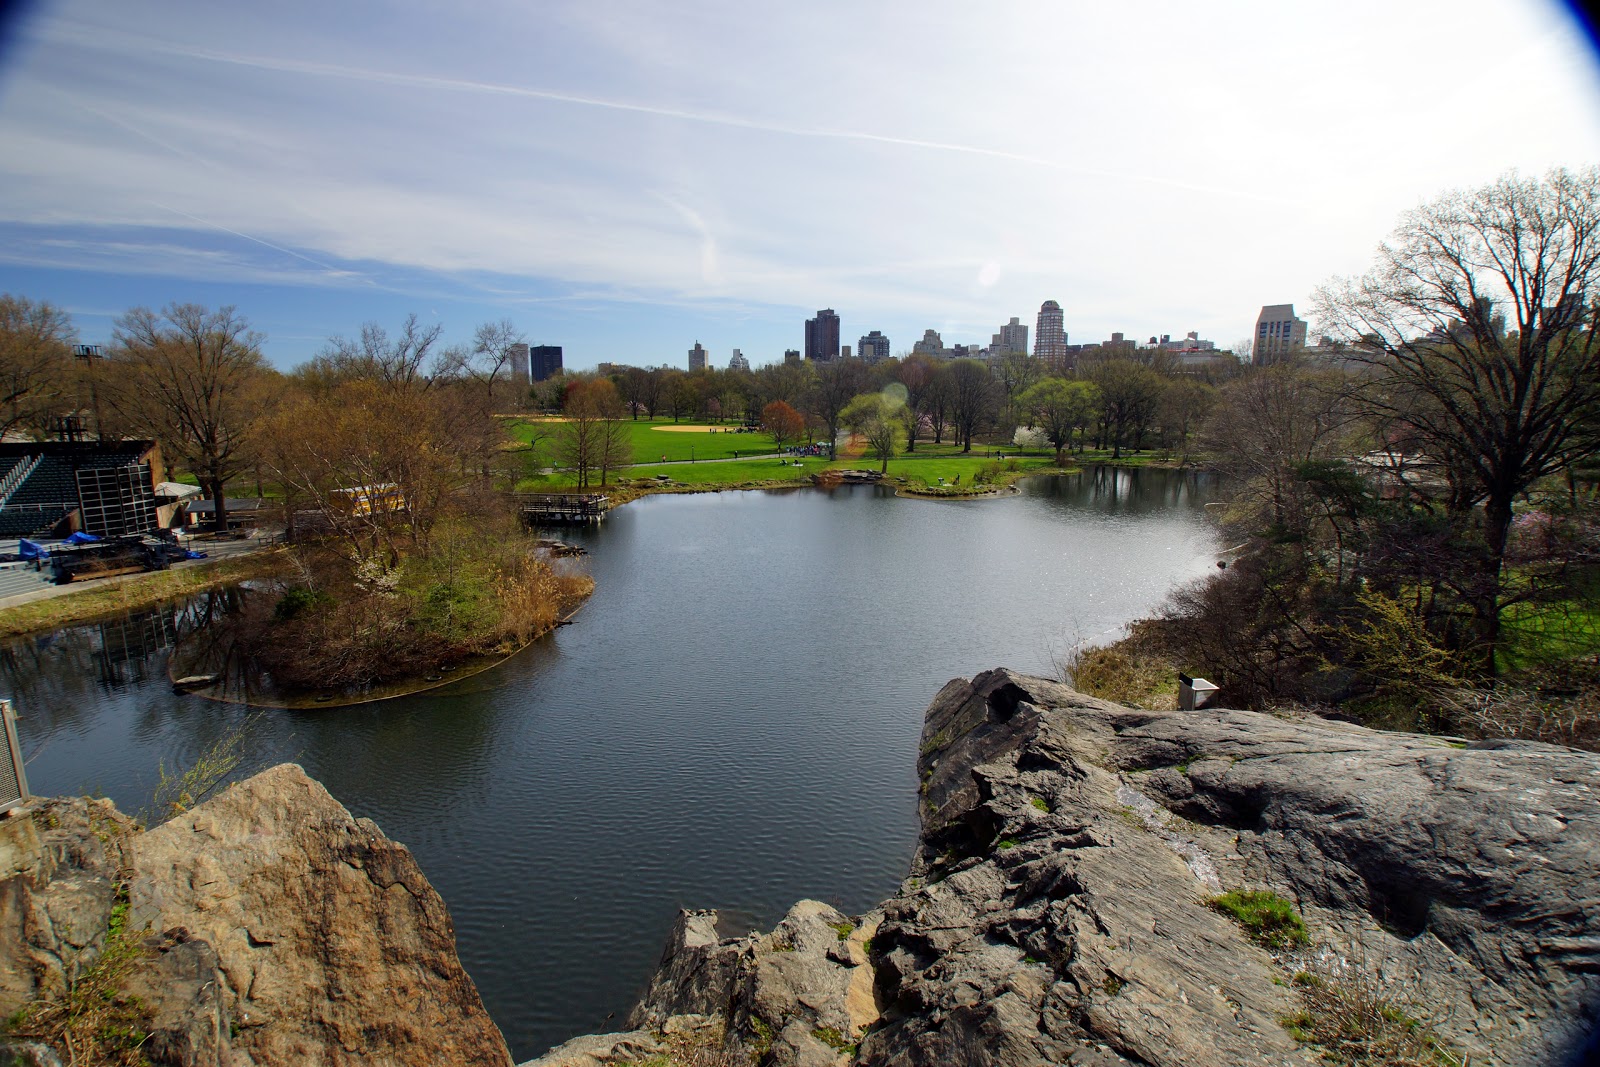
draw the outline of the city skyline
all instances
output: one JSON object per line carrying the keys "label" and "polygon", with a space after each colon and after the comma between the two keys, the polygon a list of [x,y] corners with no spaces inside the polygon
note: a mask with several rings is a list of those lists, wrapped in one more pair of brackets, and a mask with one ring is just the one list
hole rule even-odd
{"label": "city skyline", "polygon": [[[568,369],[668,363],[696,336],[714,353],[740,347],[754,364],[774,362],[798,341],[793,324],[823,305],[841,308],[843,334],[914,338],[933,327],[953,344],[986,344],[998,324],[1055,298],[1077,340],[1196,331],[1224,346],[1246,337],[1266,300],[1308,306],[1319,282],[1363,270],[1404,211],[1453,189],[1600,159],[1600,71],[1587,35],[1560,5],[1539,0],[1476,0],[1472,3],[1243,5],[1214,12],[1174,7],[1159,21],[1103,6],[1016,2],[997,7],[824,4],[773,14],[702,0],[668,11],[643,3],[469,8],[445,18],[365,4],[234,9],[179,0],[143,11],[76,0],[9,6],[0,41],[0,289],[56,303],[73,314],[85,343],[110,341],[112,319],[135,305],[232,304],[267,336],[267,358],[288,368],[371,320],[393,329],[411,312],[444,326],[445,343],[466,343],[479,323],[511,319],[532,344],[561,344]],[[974,54],[1014,54],[1019,33],[1060,46],[1020,55],[1005,77],[882,78],[880,56],[914,56],[927,69],[967,70]],[[1307,75],[1307,57],[1337,57],[1337,77]],[[1131,49],[1154,60],[1139,80],[1122,78]],[[1517,92],[1500,92],[1497,79],[1515,68]],[[812,48],[815,26],[827,27],[828,49]]]}

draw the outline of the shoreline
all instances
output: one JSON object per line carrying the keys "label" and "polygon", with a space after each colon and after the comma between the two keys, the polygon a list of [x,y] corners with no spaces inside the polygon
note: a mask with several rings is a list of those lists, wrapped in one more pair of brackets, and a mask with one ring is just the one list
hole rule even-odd
{"label": "shoreline", "polygon": [[[975,491],[946,491],[950,486],[916,487],[889,477],[875,484],[895,487],[897,497],[942,500],[972,500],[1007,495],[1016,491],[1016,484],[1025,478],[1040,476],[1062,476],[1080,474],[1090,467],[1104,466],[1130,470],[1145,469],[1205,473],[1210,469],[1202,463],[1153,460],[1131,461],[1126,457],[1117,460],[1093,459],[1066,467],[1047,467],[1015,472],[1001,472],[1002,480]],[[613,500],[607,510],[615,509],[635,500],[651,496],[725,492],[788,490],[824,488],[811,478],[805,481],[769,480],[720,485],[696,484],[679,484],[599,487]]]}
{"label": "shoreline", "polygon": [[0,639],[11,639],[92,623],[246,581],[277,576],[283,572],[287,556],[285,546],[272,546],[213,561],[202,561],[190,566],[113,578],[102,584],[91,584],[0,609]]}
{"label": "shoreline", "polygon": [[[467,658],[459,668],[445,668],[452,676],[430,681],[426,675],[421,680],[422,684],[411,687],[404,681],[389,683],[397,690],[376,695],[365,695],[352,699],[309,697],[303,700],[292,698],[284,700],[241,699],[210,691],[215,685],[184,690],[184,694],[195,696],[214,702],[250,708],[269,708],[279,710],[306,711],[331,710],[377,703],[432,691],[480,675],[501,665],[571,621],[588,602],[593,590],[562,615],[549,627],[533,635],[510,651]],[[169,681],[176,682],[170,655],[166,666]]]}

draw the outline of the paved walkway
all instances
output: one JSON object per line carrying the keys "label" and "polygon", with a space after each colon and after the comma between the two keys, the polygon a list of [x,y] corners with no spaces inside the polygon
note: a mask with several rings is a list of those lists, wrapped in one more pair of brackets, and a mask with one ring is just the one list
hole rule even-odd
{"label": "paved walkway", "polygon": [[[255,531],[249,537],[239,540],[223,540],[213,541],[193,540],[189,547],[207,554],[207,558],[202,560],[187,560],[173,563],[170,569],[190,568],[221,559],[246,554],[277,543],[277,531]],[[0,598],[0,610],[54,597],[111,586],[153,572],[139,572],[105,578],[84,580],[63,585],[42,584],[36,589]]]}

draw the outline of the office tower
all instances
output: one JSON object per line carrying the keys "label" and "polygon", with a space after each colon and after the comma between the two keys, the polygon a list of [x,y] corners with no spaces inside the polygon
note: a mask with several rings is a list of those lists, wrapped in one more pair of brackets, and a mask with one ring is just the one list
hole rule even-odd
{"label": "office tower", "polygon": [[528,351],[528,362],[532,381],[538,382],[547,380],[563,371],[563,351],[562,346],[540,345],[531,347]]}
{"label": "office tower", "polygon": [[688,368],[690,372],[705,370],[707,363],[707,352],[697,340],[692,350],[688,350]]}
{"label": "office tower", "polygon": [[732,353],[728,368],[731,371],[749,371],[750,367],[747,359],[742,354],[741,349],[735,348]]}

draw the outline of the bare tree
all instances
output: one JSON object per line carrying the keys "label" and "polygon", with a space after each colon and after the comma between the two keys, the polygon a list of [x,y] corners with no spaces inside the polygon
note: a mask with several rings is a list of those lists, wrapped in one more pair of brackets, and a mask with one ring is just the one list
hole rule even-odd
{"label": "bare tree", "polygon": [[626,427],[622,425],[624,407],[612,382],[608,378],[589,381],[575,381],[568,390],[563,421],[557,425],[553,438],[559,463],[575,472],[578,489],[587,488],[593,475],[598,472],[603,486],[610,473],[631,463],[630,438]]}
{"label": "bare tree", "polygon": [[70,396],[73,379],[70,346],[77,334],[66,312],[45,301],[35,302],[26,298],[3,293],[0,297],[0,437],[17,429],[43,430],[50,415],[57,413]]}
{"label": "bare tree", "polygon": [[952,392],[952,383],[948,365],[933,367],[931,377],[925,389],[922,410],[929,420],[935,445],[942,443],[942,438],[950,417]]}
{"label": "bare tree", "polygon": [[399,335],[392,340],[381,325],[371,322],[364,325],[358,340],[350,340],[338,335],[331,339],[323,352],[312,360],[310,373],[330,381],[373,380],[395,389],[427,389],[430,384],[429,372],[442,369],[456,360],[446,356],[438,361],[438,366],[429,365],[430,356],[442,332],[442,325],[422,326],[413,312],[402,325]]}
{"label": "bare tree", "polygon": [[262,339],[230,305],[213,312],[194,304],[172,304],[159,315],[146,308],[135,308],[116,320],[111,360],[124,378],[124,388],[115,391],[109,402],[135,430],[160,442],[177,462],[196,476],[214,503],[217,529],[226,529],[225,483],[250,464],[248,449],[252,427],[261,410],[261,391],[251,388],[267,371],[260,349]]}
{"label": "bare tree", "polygon": [[624,406],[610,380],[598,380],[590,386],[588,399],[600,416],[596,463],[600,471],[602,487],[606,486],[610,473],[619,472],[633,463],[632,436],[624,420]]}
{"label": "bare tree", "polygon": [[841,423],[841,414],[845,407],[859,391],[866,378],[864,365],[859,359],[853,358],[819,362],[815,369],[815,381],[810,391],[809,408],[826,429],[830,458],[835,455],[836,441]]}
{"label": "bare tree", "polygon": [[893,372],[895,378],[906,390],[905,404],[899,408],[906,435],[906,452],[914,452],[921,427],[928,391],[934,377],[934,368],[931,359],[925,355],[917,354],[900,359]]}
{"label": "bare tree", "polygon": [[1483,530],[1492,592],[1475,607],[1484,642],[1491,651],[1498,642],[1501,578],[1515,500],[1542,477],[1600,451],[1600,440],[1585,430],[1600,398],[1600,167],[1552,171],[1543,180],[1509,175],[1482,189],[1454,192],[1406,213],[1390,240],[1380,246],[1375,267],[1358,279],[1335,279],[1316,291],[1315,313],[1327,331],[1350,345],[1348,359],[1369,372],[1363,400],[1378,414],[1407,427],[1449,468],[1468,473],[1483,509]]}
{"label": "bare tree", "polygon": [[526,336],[515,328],[511,320],[503,319],[496,323],[483,323],[476,328],[470,358],[463,363],[463,369],[480,388],[484,397],[486,411],[492,415],[497,398],[514,379],[512,361],[516,347],[526,343]]}
{"label": "bare tree", "polygon": [[1022,352],[1008,352],[993,361],[992,371],[1001,395],[1003,420],[1014,427],[1026,414],[1017,402],[1019,397],[1043,376],[1044,366],[1041,361]]}
{"label": "bare tree", "polygon": [[987,367],[977,360],[962,359],[955,361],[947,368],[952,421],[963,452],[971,452],[974,435],[980,425],[991,417],[995,404],[996,390],[994,380]]}

